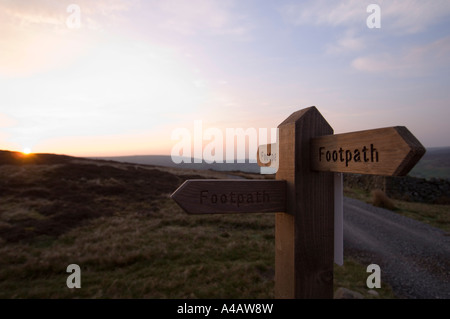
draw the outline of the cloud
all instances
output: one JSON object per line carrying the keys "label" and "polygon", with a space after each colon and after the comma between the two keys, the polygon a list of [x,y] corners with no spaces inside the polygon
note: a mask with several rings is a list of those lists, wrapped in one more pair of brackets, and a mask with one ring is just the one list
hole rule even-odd
{"label": "cloud", "polygon": [[64,22],[62,15],[65,11],[63,6],[56,1],[40,0],[42,1],[10,1],[4,0],[0,2],[0,12],[2,12],[2,24],[8,23],[18,25],[22,27],[32,24],[39,24],[56,25]]}
{"label": "cloud", "polygon": [[0,0],[1,24],[12,24],[16,26],[25,27],[40,25],[41,26],[58,26],[65,29],[65,22],[70,13],[67,12],[67,8],[73,3],[80,7],[81,13],[87,19],[82,19],[87,23],[86,27],[89,27],[89,21],[93,21],[100,17],[104,17],[113,18],[117,16],[117,13],[129,10],[132,6],[137,4],[137,0],[98,0],[94,1],[86,0],[64,1],[56,0],[11,1],[6,0]]}
{"label": "cloud", "polygon": [[[366,1],[356,0],[348,0],[332,2],[328,0],[311,0],[300,3],[291,4],[283,6],[280,11],[285,20],[294,25],[309,25],[339,27],[353,27],[366,28],[366,18],[371,14],[366,11],[368,5],[374,2],[373,0]],[[445,21],[450,15],[450,1],[446,0],[434,0],[430,1],[418,0],[376,0],[381,9],[382,28],[398,34],[410,34],[424,31],[432,25],[440,21]]]}
{"label": "cloud", "polygon": [[380,0],[382,22],[391,30],[399,34],[412,34],[424,31],[436,23],[448,20],[450,13],[450,1],[446,0],[434,0],[430,1],[416,0]]}
{"label": "cloud", "polygon": [[422,46],[416,46],[400,52],[390,53],[383,53],[357,58],[352,62],[352,67],[359,71],[376,74],[385,73],[395,76],[403,77],[416,76],[423,76],[439,69],[448,68],[450,65],[450,37],[446,37]]}
{"label": "cloud", "polygon": [[200,0],[188,1],[169,0],[165,1],[159,2],[158,8],[164,13],[163,25],[168,28],[175,30],[182,33],[194,33],[204,28],[209,29],[219,29],[224,27],[229,21],[230,17],[225,3]]}
{"label": "cloud", "polygon": [[231,1],[192,0],[189,1],[181,0],[165,0],[163,1],[150,1],[145,3],[145,9],[148,14],[155,22],[158,27],[164,29],[173,31],[185,35],[208,34],[221,35],[246,36],[252,27],[245,15],[241,13],[237,10],[237,1]]}
{"label": "cloud", "polygon": [[315,0],[313,1],[304,1],[300,3],[291,4],[283,6],[280,11],[283,17],[289,22],[297,26],[304,25],[326,25],[335,27],[336,26],[348,26],[353,24],[364,16],[366,7],[363,1],[353,0],[331,2],[326,0]]}
{"label": "cloud", "polygon": [[[0,0],[0,76],[15,77],[29,76],[40,72],[63,67],[89,51],[101,41],[108,41],[112,39],[127,35],[131,38],[136,37],[142,32],[154,39],[172,36],[174,32],[183,36],[198,35],[229,35],[237,39],[248,39],[252,26],[246,16],[238,10],[236,1],[182,0],[94,0],[48,0],[16,1]],[[75,4],[80,8],[81,28],[76,30],[70,29],[66,24],[73,12],[67,12],[70,4]]]}
{"label": "cloud", "polygon": [[93,44],[96,33],[91,31],[102,29],[106,24],[110,24],[118,18],[119,13],[128,10],[130,5],[137,1],[113,0],[98,0],[94,1],[82,0],[75,1],[81,10],[81,30],[73,30],[67,27],[66,22],[72,13],[67,10],[72,1],[45,0],[23,1],[14,1],[0,0],[0,76],[17,77],[29,76],[39,72],[57,68],[66,65],[84,53],[89,46]]}
{"label": "cloud", "polygon": [[361,36],[356,35],[354,31],[348,30],[344,35],[340,36],[336,43],[328,45],[327,50],[327,54],[339,54],[347,52],[354,52],[362,50],[367,47],[366,40]]}

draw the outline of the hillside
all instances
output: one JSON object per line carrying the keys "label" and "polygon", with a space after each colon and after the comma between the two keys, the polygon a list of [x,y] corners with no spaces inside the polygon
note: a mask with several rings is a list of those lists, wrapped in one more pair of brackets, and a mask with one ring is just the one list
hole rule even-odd
{"label": "hillside", "polygon": [[[198,171],[79,158],[49,154],[36,154],[25,156],[20,153],[0,151],[0,260],[0,298],[150,298],[190,299],[195,298],[273,298],[274,278],[274,214],[187,215],[168,196],[185,180],[191,178],[230,178],[230,174],[205,170]],[[335,275],[335,288],[346,287],[357,290],[367,298],[376,298],[365,290],[366,268],[351,259],[346,259],[345,267],[337,267]],[[66,285],[68,274],[65,269],[73,263],[81,267],[82,289],[69,289]],[[379,292],[379,298],[394,298],[392,292],[387,284]]]}
{"label": "hillside", "polygon": [[61,155],[47,154],[34,154],[26,155],[16,152],[0,151],[0,238],[8,242],[29,241],[38,236],[59,236],[89,220],[105,216],[111,216],[118,212],[137,212],[148,215],[158,211],[161,197],[168,197],[186,178],[204,178],[204,176],[191,175],[187,172],[178,172],[177,175],[157,167],[133,165],[102,161],[95,161]]}
{"label": "hillside", "polygon": [[412,170],[409,174],[410,176],[429,179],[434,178],[450,179],[450,147],[443,148],[428,148],[425,154]]}
{"label": "hillside", "polygon": [[[243,216],[191,216],[182,211],[168,196],[185,180],[191,178],[230,178],[229,174],[207,171],[197,171],[76,158],[49,154],[26,155],[0,150],[0,298],[222,298],[273,298],[274,219],[272,214],[254,214]],[[79,265],[82,272],[82,289],[70,289],[66,286],[67,268],[71,264]]]}
{"label": "hillside", "polygon": [[200,170],[210,170],[226,172],[227,171],[239,171],[249,173],[259,173],[260,169],[257,163],[249,163],[248,161],[244,163],[214,163],[210,164],[203,161],[200,163],[189,163],[183,162],[179,164],[174,163],[171,156],[163,155],[142,155],[138,156],[125,156],[103,157],[95,157],[91,159],[96,159],[113,161],[147,165],[152,165],[185,169]]}

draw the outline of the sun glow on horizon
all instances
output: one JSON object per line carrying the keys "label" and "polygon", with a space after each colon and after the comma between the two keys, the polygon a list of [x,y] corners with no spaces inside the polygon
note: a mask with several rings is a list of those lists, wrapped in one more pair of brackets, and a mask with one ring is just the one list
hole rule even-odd
{"label": "sun glow on horizon", "polygon": [[[194,5],[187,5],[182,1],[133,1],[125,0],[99,1],[79,0],[76,5],[78,10],[69,10],[72,5],[55,1],[0,1],[0,88],[0,148],[18,151],[23,157],[43,153],[65,154],[76,156],[117,156],[159,154],[169,155],[176,142],[170,139],[176,127],[192,130],[194,121],[202,120],[206,129],[210,126],[225,132],[226,128],[273,128],[294,112],[312,105],[317,107],[337,133],[400,125],[406,125],[427,148],[447,145],[450,92],[446,86],[450,64],[450,35],[436,31],[439,26],[450,26],[450,0],[434,7],[431,1],[405,0],[411,10],[396,2],[383,4],[383,26],[381,30],[370,29],[366,24],[370,14],[357,0],[331,4],[309,0],[293,5],[292,1],[270,2],[263,6],[254,2],[196,0]],[[266,45],[273,40],[277,45],[272,47]],[[335,22],[336,13],[343,15]],[[418,20],[421,9],[425,14]],[[312,46],[313,51],[303,49]]]}

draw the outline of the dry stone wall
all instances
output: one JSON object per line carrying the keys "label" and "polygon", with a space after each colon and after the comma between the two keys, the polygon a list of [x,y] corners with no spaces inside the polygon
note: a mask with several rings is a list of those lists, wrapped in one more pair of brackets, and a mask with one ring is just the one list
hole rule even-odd
{"label": "dry stone wall", "polygon": [[426,179],[407,176],[403,177],[392,177],[352,174],[344,174],[344,186],[351,188],[359,188],[367,191],[371,191],[377,189],[381,189],[391,198],[409,201],[439,204],[450,204],[450,181],[446,179]]}

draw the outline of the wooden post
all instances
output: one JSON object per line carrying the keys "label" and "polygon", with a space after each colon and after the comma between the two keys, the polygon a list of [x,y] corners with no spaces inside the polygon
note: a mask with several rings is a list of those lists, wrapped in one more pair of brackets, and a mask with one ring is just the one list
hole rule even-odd
{"label": "wooden post", "polygon": [[287,181],[287,208],[286,213],[277,213],[275,229],[275,298],[333,298],[334,217],[334,173],[313,171],[311,168],[310,145],[311,138],[319,136],[333,134],[333,130],[320,113],[314,106],[294,113],[279,125],[279,168],[275,179]]}

